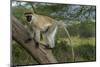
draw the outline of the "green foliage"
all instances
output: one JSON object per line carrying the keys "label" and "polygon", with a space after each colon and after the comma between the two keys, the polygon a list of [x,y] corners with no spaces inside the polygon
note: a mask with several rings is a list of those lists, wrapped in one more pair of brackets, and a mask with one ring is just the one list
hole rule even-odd
{"label": "green foliage", "polygon": [[[82,44],[78,46],[76,46],[75,51],[76,56],[75,54],[76,58],[82,58],[85,59],[81,61],[89,61],[97,59],[96,58],[95,54],[96,56],[95,50],[96,50],[95,46],[92,45],[87,43],[88,44]],[[79,61],[81,59],[76,59]]]}
{"label": "green foliage", "polygon": [[[42,14],[46,15],[44,14],[50,15],[50,13],[53,13],[56,12],[54,13],[58,12],[63,9],[63,7],[67,6],[66,7],[68,6],[64,5],[61,4],[59,5],[60,4],[56,4],[54,5],[50,5],[42,6],[38,6],[36,9],[37,13]],[[44,12],[41,12],[42,11]]]}
{"label": "green foliage", "polygon": [[[96,49],[95,42],[95,38],[88,38],[90,39],[85,38],[73,37],[71,37],[73,48],[74,46],[75,57],[75,61],[95,61],[96,59]],[[56,40],[56,45],[54,49],[52,49],[53,51],[53,53],[55,57],[58,61],[59,63],[66,62],[73,62],[71,48],[71,46],[68,39],[64,38],[66,39],[62,38],[63,39],[59,38]],[[37,64],[37,62],[22,48],[19,44],[15,43],[14,43],[12,45],[12,63],[16,65],[17,64],[21,65],[30,64]]]}
{"label": "green foliage", "polygon": [[18,6],[20,7],[12,7],[12,15],[13,15],[19,19],[20,20],[22,20],[24,15],[24,12],[22,11],[25,11],[25,8]]}
{"label": "green foliage", "polygon": [[91,22],[88,21],[84,22],[81,23],[79,29],[81,38],[82,37],[90,37],[95,36],[95,22]]}
{"label": "green foliage", "polygon": [[79,24],[75,24],[73,23],[72,25],[67,27],[69,32],[71,36],[75,36],[79,35],[79,32],[80,30],[79,31],[80,23]]}
{"label": "green foliage", "polygon": [[89,20],[89,21],[82,22],[78,23],[79,24],[74,23],[67,27],[69,32],[71,36],[78,36],[79,35],[81,37],[95,37],[95,25],[96,27],[95,22],[93,22]]}
{"label": "green foliage", "polygon": [[24,48],[14,41],[12,41],[12,64],[17,65],[21,65],[32,64],[35,63],[33,64],[38,64],[26,51]]}
{"label": "green foliage", "polygon": [[73,62],[71,50],[71,46],[66,44],[68,43],[66,41],[62,41],[58,43],[56,41],[56,46],[53,50],[54,55],[58,61],[58,62],[62,63],[63,62]]}
{"label": "green foliage", "polygon": [[[76,37],[71,37],[73,48],[74,46],[75,57],[75,61],[95,61],[96,59],[96,49],[95,42],[95,38],[82,38],[78,37],[74,36]],[[71,44],[70,44],[68,39],[64,38],[61,39],[60,37],[56,42],[56,46],[53,50],[53,52],[55,56],[59,62],[73,62],[71,48]]]}

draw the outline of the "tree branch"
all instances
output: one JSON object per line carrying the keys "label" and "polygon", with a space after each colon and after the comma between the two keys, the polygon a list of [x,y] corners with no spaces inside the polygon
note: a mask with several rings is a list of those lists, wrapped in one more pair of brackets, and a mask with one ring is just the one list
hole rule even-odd
{"label": "tree branch", "polygon": [[40,64],[54,63],[58,63],[57,62],[53,55],[51,50],[49,49],[47,49],[43,46],[41,44],[39,48],[37,48],[35,47],[35,43],[34,40],[31,40],[27,43],[25,43],[25,39],[26,40],[29,38],[31,38],[28,32],[27,33],[27,29],[25,29],[23,24],[21,24],[21,22],[17,20],[14,16],[11,17],[12,23],[12,35],[13,39],[14,39],[23,47],[24,47],[27,52]]}

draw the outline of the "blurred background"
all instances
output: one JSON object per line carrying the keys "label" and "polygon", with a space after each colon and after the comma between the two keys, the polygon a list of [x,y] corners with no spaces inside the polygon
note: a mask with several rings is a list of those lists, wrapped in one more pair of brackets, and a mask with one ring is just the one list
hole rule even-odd
{"label": "blurred background", "polygon": [[[41,15],[45,15],[55,19],[59,21],[61,20],[65,22],[67,25],[68,30],[71,36],[72,44],[74,48],[75,56],[75,62],[91,61],[95,61],[96,59],[96,43],[95,39],[96,35],[96,6],[88,5],[81,5],[65,4],[49,3],[32,2],[24,2],[12,1],[11,12],[11,14],[17,18],[19,20],[20,20],[25,27],[27,26],[27,21],[26,21],[24,16],[24,12],[28,10],[34,10],[35,13]],[[72,54],[71,49],[71,43],[70,45],[67,35],[66,37],[66,32],[61,28],[59,28],[57,32],[56,39],[56,47],[52,50],[55,57],[58,61],[59,63],[68,62],[73,62]],[[12,64],[24,65],[27,64],[38,64],[25,50],[25,49],[18,44],[15,40],[12,40],[12,57],[11,55],[12,60]]]}

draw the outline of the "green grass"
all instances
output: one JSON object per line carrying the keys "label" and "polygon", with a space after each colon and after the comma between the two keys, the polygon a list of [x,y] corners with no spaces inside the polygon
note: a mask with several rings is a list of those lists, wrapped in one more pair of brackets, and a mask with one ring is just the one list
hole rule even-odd
{"label": "green grass", "polygon": [[[86,38],[81,38],[78,36],[76,37],[71,37],[71,40],[73,41],[71,41],[74,48],[75,56],[75,61],[95,61],[96,59],[96,54],[95,50],[96,52],[95,38],[94,37]],[[71,44],[70,44],[68,39],[64,38],[59,38],[56,43],[56,46],[54,50],[53,48],[53,52],[59,62],[73,62],[71,48]]]}
{"label": "green grass", "polygon": [[[85,38],[75,37],[71,37],[73,48],[74,46],[75,57],[75,61],[95,61],[96,59],[96,52],[95,49],[96,51],[95,38],[91,37],[92,38]],[[56,41],[56,47],[53,49],[53,53],[58,62],[73,62],[71,48],[71,46],[68,40],[69,39],[61,38]],[[24,50],[21,46],[16,43],[13,43],[12,46],[12,63],[15,64],[37,64],[37,62]]]}
{"label": "green grass", "polygon": [[[74,47],[75,46],[76,46],[84,44],[89,44],[95,46],[95,38],[93,37],[86,38],[82,38],[78,36],[73,36],[72,38],[71,36],[71,41]],[[64,42],[70,44],[69,41],[69,39],[67,38],[59,38],[57,41],[57,43]]]}
{"label": "green grass", "polygon": [[17,65],[21,65],[30,64],[34,64],[32,63],[37,64],[37,62],[27,53],[25,49],[20,46],[19,44],[14,41],[12,41],[12,58],[11,56],[12,60],[12,64]]}

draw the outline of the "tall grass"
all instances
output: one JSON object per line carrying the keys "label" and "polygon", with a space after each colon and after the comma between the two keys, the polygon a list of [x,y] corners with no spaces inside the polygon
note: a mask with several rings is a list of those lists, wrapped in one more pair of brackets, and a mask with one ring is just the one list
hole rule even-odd
{"label": "tall grass", "polygon": [[[75,58],[75,62],[80,61],[95,61],[96,59],[96,51],[95,38],[89,37],[91,38],[81,38],[77,36],[78,37],[71,37],[73,48],[74,46]],[[55,57],[58,61],[59,63],[62,62],[60,63],[65,62],[73,62],[71,48],[71,46],[68,40],[69,39],[62,38],[58,38],[60,39],[56,40],[56,46],[53,50],[52,48],[53,52],[53,53]],[[23,49],[19,44],[15,43],[13,43],[12,46],[12,63],[15,64],[22,64],[20,65],[25,64],[37,64],[37,62]]]}
{"label": "tall grass", "polygon": [[38,64],[26,51],[26,50],[17,43],[14,41],[12,41],[12,57],[11,55],[12,60],[12,64],[17,65],[21,65],[32,64],[35,63],[33,64]]}
{"label": "tall grass", "polygon": [[[86,38],[81,38],[78,36],[76,37],[71,37],[73,48],[74,46],[75,57],[75,61],[95,61],[96,59],[96,49],[95,38],[94,37]],[[57,40],[56,43],[56,47],[57,48],[53,49],[54,54],[60,63],[61,62],[73,62],[71,49],[71,45],[68,40],[69,39],[63,38],[61,38]]]}

